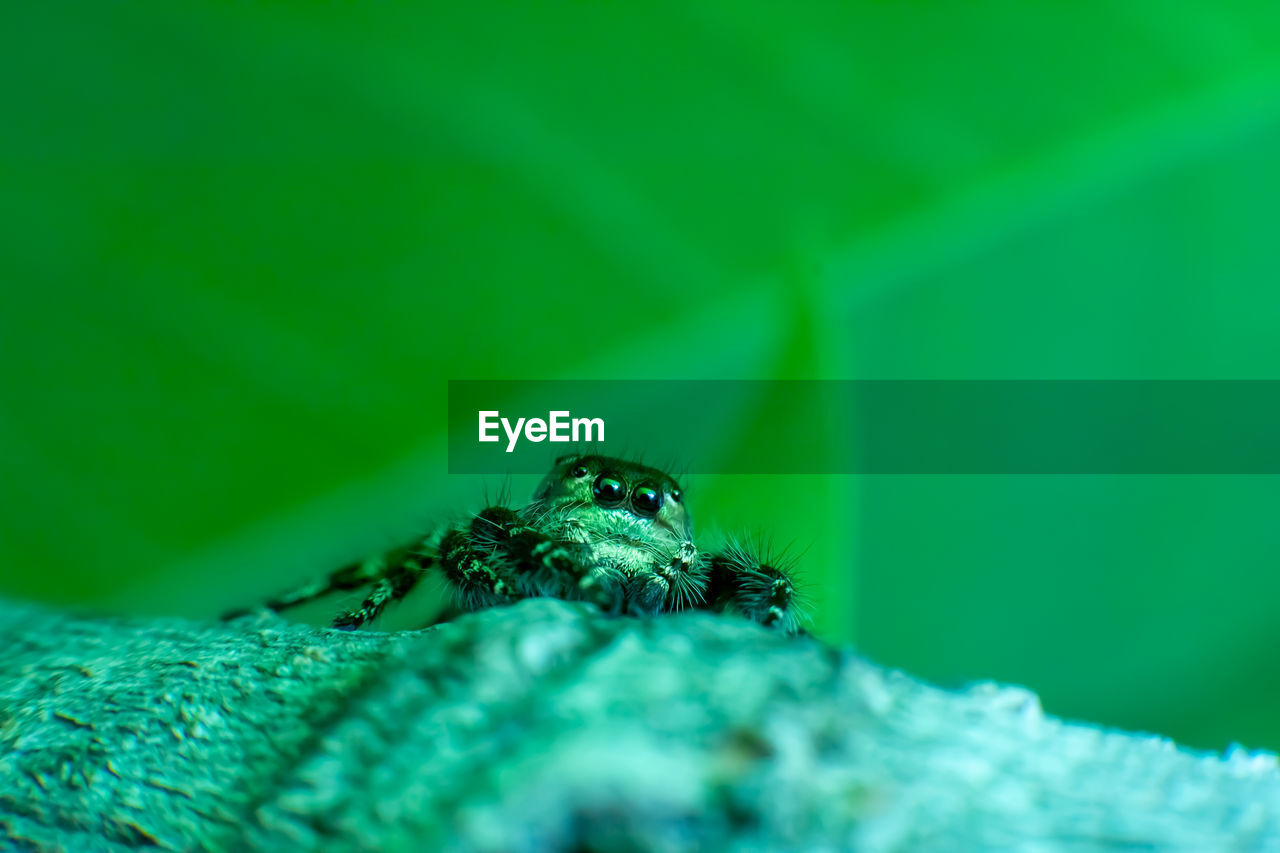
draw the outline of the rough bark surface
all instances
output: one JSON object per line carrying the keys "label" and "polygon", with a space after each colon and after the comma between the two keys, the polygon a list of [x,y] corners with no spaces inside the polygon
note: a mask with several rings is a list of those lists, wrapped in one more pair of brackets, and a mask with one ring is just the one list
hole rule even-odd
{"label": "rough bark surface", "polygon": [[1160,738],[1103,730],[1046,717],[1029,691],[987,685],[961,692],[942,691],[810,639],[788,640],[740,620],[696,613],[644,620],[607,618],[585,605],[543,599],[473,614],[429,630],[395,633],[321,631],[264,615],[226,624],[84,618],[0,602],[0,835],[9,848],[46,850],[203,849],[335,850],[744,849],[974,850],[989,849],[1280,849],[1280,771],[1272,754],[1194,754]]}

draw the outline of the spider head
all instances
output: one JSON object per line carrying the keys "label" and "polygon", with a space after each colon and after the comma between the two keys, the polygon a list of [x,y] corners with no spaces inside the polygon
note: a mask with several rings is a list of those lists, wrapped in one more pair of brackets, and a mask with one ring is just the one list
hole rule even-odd
{"label": "spider head", "polygon": [[658,528],[664,528],[676,537],[686,541],[691,535],[691,521],[685,506],[682,490],[674,478],[660,470],[620,458],[595,455],[570,455],[558,458],[555,466],[542,482],[533,496],[534,501],[552,505],[572,503],[606,512],[626,513],[639,519],[650,521]]}

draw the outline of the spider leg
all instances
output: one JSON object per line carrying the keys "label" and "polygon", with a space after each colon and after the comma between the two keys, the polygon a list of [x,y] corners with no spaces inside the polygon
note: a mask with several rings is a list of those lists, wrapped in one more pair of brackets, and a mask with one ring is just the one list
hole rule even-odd
{"label": "spider leg", "polygon": [[569,546],[537,530],[524,528],[513,531],[505,550],[517,568],[524,588],[528,594],[571,599],[596,600],[599,586],[589,569],[574,558]]}
{"label": "spider leg", "polygon": [[375,583],[373,589],[358,608],[339,615],[333,622],[333,627],[345,630],[357,629],[378,617],[389,602],[404,598],[416,585],[423,576],[431,560],[426,556],[411,552],[389,567]]}
{"label": "spider leg", "polygon": [[626,584],[628,610],[637,613],[676,612],[686,609],[705,606],[705,592],[707,577],[701,556],[691,541],[684,541],[674,547],[652,548],[654,560],[650,571],[634,574]]}
{"label": "spider leg", "polygon": [[787,571],[749,552],[741,546],[734,545],[711,557],[708,600],[710,609],[717,611],[736,611],[754,621],[787,634],[804,633],[801,626],[804,616],[794,584]]}
{"label": "spider leg", "polygon": [[507,508],[491,507],[480,514],[473,524],[473,540],[485,543],[503,557],[503,562],[510,567],[520,597],[548,596],[571,600],[587,600],[607,610],[617,604],[619,596],[608,590],[574,554],[574,544],[551,536],[533,526],[520,514]]}
{"label": "spider leg", "polygon": [[[353,590],[366,585],[380,575],[385,570],[382,558],[374,558],[364,561],[350,564],[334,571],[322,580],[313,581],[305,585],[266,602],[263,606],[272,611],[277,612],[313,601],[333,592]],[[223,614],[222,620],[229,620],[249,613],[250,609],[237,609]]]}
{"label": "spider leg", "polygon": [[708,579],[703,559],[691,541],[683,541],[667,565],[658,568],[657,573],[667,581],[670,586],[665,609],[673,611],[705,606]]}
{"label": "spider leg", "polygon": [[512,569],[501,554],[502,544],[509,538],[510,518],[516,514],[505,507],[492,507],[480,513],[472,522],[469,529],[455,528],[443,538],[440,548],[442,573],[457,591],[460,606],[465,610],[474,610],[513,602],[521,597]]}

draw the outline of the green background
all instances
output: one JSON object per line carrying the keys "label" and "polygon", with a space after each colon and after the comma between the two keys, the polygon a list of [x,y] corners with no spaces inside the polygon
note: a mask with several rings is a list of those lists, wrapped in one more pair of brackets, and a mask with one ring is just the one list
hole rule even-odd
{"label": "green background", "polygon": [[[1280,197],[1280,14],[1224,3],[735,3],[356,4],[16,3],[0,15],[0,372],[0,593],[102,611],[212,617],[478,506],[491,483],[445,475],[445,381],[451,378],[1276,378],[1280,364],[1276,198]],[[1031,686],[1054,714],[1168,734],[1190,745],[1280,748],[1279,481],[1273,477],[786,477],[699,477],[688,490],[702,532],[754,531],[798,552],[820,635],[944,685],[989,678]],[[757,426],[795,418],[765,397],[724,418],[727,453],[766,454]],[[849,443],[840,423],[794,424],[797,440],[834,455]],[[395,618],[431,611],[430,593]]]}

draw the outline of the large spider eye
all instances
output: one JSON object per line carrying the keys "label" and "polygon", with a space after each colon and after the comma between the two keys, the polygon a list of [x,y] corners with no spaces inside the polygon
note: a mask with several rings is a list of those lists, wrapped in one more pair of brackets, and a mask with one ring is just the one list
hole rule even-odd
{"label": "large spider eye", "polygon": [[586,467],[580,464],[572,467],[569,472],[570,477],[579,478],[586,476],[589,472]]}
{"label": "large spider eye", "polygon": [[632,497],[632,505],[635,512],[639,515],[650,517],[655,516],[663,503],[661,493],[648,484],[643,484],[635,488]]}
{"label": "large spider eye", "polygon": [[606,473],[600,475],[593,485],[593,494],[597,503],[603,506],[619,505],[626,497],[626,491],[623,482]]}

